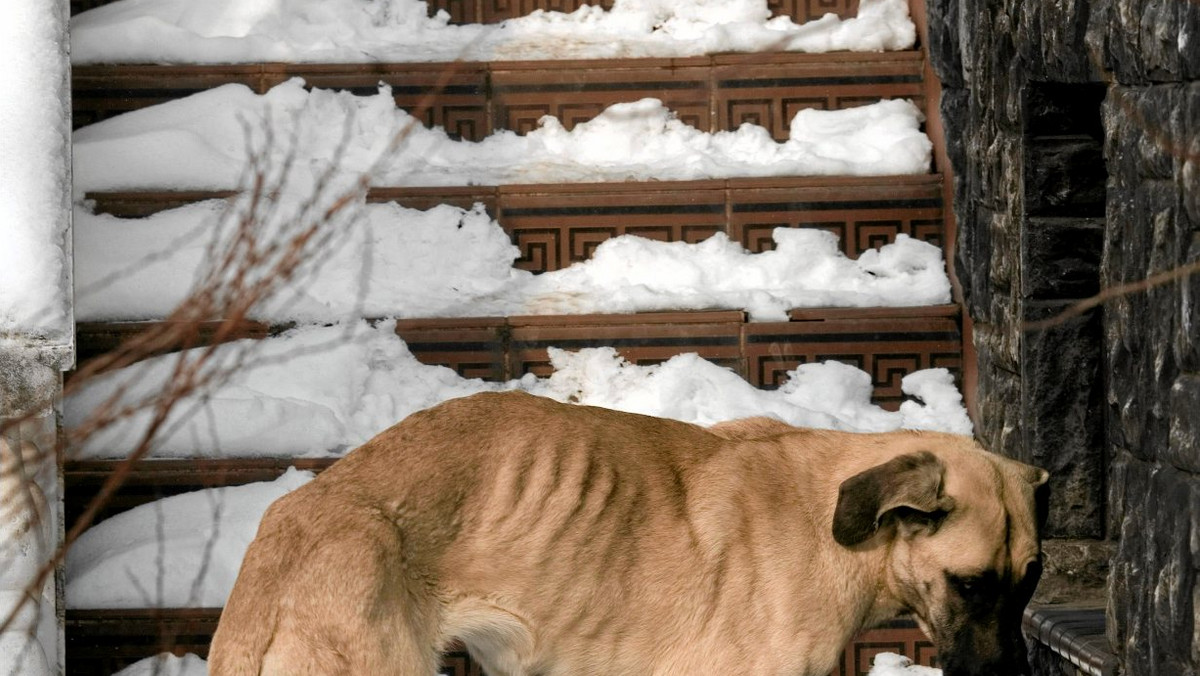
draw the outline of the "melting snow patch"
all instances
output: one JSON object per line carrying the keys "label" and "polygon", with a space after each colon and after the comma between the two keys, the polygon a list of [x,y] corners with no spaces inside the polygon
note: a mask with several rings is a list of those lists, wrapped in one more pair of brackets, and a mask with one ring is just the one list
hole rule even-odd
{"label": "melting snow patch", "polygon": [[[74,136],[74,178],[76,191],[176,189],[221,190],[241,187],[250,149],[263,154],[267,167],[282,167],[291,158],[286,191],[309,195],[336,156],[341,186],[369,173],[374,186],[446,186],[824,175],[854,176],[928,173],[932,144],[920,128],[924,115],[908,100],[887,100],[844,110],[802,110],[792,119],[789,140],[777,143],[764,128],[747,123],[734,131],[705,132],[687,125],[655,98],[617,104],[568,131],[555,117],[542,117],[539,128],[523,135],[501,130],[478,142],[452,140],[442,128],[426,128],[395,104],[389,87],[370,97],[319,89],[305,90],[301,79],[292,79],[258,96],[245,86],[231,84],[112,118],[78,130]],[[263,127],[290,132],[268,141]],[[394,151],[389,145],[398,133],[404,138]]]}
{"label": "melting snow patch", "polygon": [[265,510],[276,499],[313,479],[312,473],[290,469],[276,481],[196,491],[145,504],[112,517],[85,532],[72,546],[67,559],[67,606],[74,608],[208,607],[223,607]]}
{"label": "melting snow patch", "polygon": [[[708,425],[736,418],[769,415],[794,425],[867,432],[912,428],[971,434],[972,428],[950,374],[942,368],[910,374],[903,382],[904,391],[927,403],[907,402],[899,412],[886,411],[871,403],[871,379],[864,371],[836,362],[800,365],[778,391],[758,390],[729,370],[690,354],[679,355],[660,365],[642,366],[625,362],[611,347],[574,351],[550,350],[555,373],[543,380],[530,375],[504,384],[461,378],[449,368],[418,363],[388,321],[372,326],[360,322],[344,326],[298,328],[275,338],[240,341],[219,347],[211,360],[214,365],[233,363],[240,355],[247,355],[247,364],[216,390],[182,401],[163,428],[172,430],[157,442],[152,453],[158,457],[227,456],[321,457],[341,455],[412,413],[448,399],[485,391],[520,389],[559,400],[605,407]],[[159,392],[172,372],[175,357],[167,354],[93,380],[63,403],[66,426],[79,427],[91,412],[124,387],[124,402]],[[149,415],[135,415],[105,429],[77,451],[84,458],[122,457],[132,450],[149,422]]]}
{"label": "melting snow patch", "polygon": [[451,25],[444,10],[429,18],[426,3],[413,0],[210,0],[200,4],[190,0],[124,0],[77,15],[71,22],[73,63],[116,63],[383,62],[675,57],[731,52],[784,51],[808,52],[901,50],[913,47],[916,33],[905,0],[861,0],[857,17],[843,20],[832,14],[798,25],[789,17],[771,17],[765,0],[707,0],[703,2],[679,2],[672,0],[617,0],[611,10],[586,5],[571,13],[537,11],[496,24]]}
{"label": "melting snow patch", "polygon": [[[801,307],[921,306],[947,303],[951,297],[941,249],[901,234],[894,242],[850,260],[841,252],[835,235],[821,230],[781,228],[774,230],[775,250],[754,254],[720,232],[702,243],[664,242],[626,235],[600,243],[589,260],[537,276],[511,266],[520,254],[504,230],[479,207],[469,210],[443,205],[424,212],[389,204],[356,205],[353,216],[327,226],[337,237],[313,245],[299,271],[276,297],[251,309],[255,318],[271,321],[330,321],[353,317],[467,317],[549,314],[627,313],[670,310],[743,309],[756,321],[785,321],[789,309]],[[235,219],[222,218],[223,202],[206,202],[163,212],[144,219],[122,219],[75,210],[77,315],[81,321],[161,318],[188,296],[193,282],[212,260],[213,238],[231,238]],[[263,243],[295,236],[286,225],[299,204],[285,200],[262,231]]]}

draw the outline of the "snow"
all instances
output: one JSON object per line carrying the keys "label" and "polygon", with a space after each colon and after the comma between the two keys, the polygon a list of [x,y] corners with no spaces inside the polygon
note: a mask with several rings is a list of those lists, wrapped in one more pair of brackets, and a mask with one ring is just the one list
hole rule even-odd
{"label": "snow", "polygon": [[60,15],[66,9],[58,3],[7,0],[0,4],[0,55],[5,65],[0,75],[0,169],[0,342],[15,336],[58,344],[70,342],[71,324],[67,286],[70,272],[66,254],[69,138],[69,109],[64,97],[68,64],[62,45],[65,40]]}
{"label": "snow", "polygon": [[313,474],[292,469],[274,481],[195,491],[144,504],[106,520],[86,531],[72,546],[66,560],[66,601],[69,608],[219,607],[224,606],[249,545],[255,535],[263,513],[274,500],[313,479]]}
{"label": "snow", "polygon": [[873,665],[867,676],[941,676],[942,670],[914,664],[911,659],[905,656],[892,653],[879,653],[874,658]]}
{"label": "snow", "polygon": [[[424,212],[393,204],[359,204],[353,217],[327,226],[337,237],[328,242],[315,240],[306,265],[275,299],[253,308],[251,314],[261,320],[319,322],[355,317],[466,317],[547,314],[625,313],[689,309],[744,309],[756,321],[786,321],[788,309],[803,307],[917,306],[948,303],[952,297],[941,248],[900,234],[895,241],[851,259],[844,255],[834,234],[821,230],[780,227],[773,232],[776,249],[752,254],[720,232],[700,243],[662,242],[625,234],[600,243],[589,260],[538,275],[512,267],[519,253],[502,227],[482,210],[440,205]],[[207,201],[133,220],[93,214],[79,206],[75,212],[77,315],[81,321],[162,318],[187,296],[194,280],[211,260],[212,237],[231,238],[238,219],[222,218],[223,201]],[[287,241],[296,231],[288,226],[303,202],[284,198],[263,238]]]}
{"label": "snow", "polygon": [[[839,362],[801,364],[778,391],[758,390],[731,371],[691,354],[679,355],[662,364],[646,366],[627,363],[610,347],[576,351],[550,350],[554,374],[540,379],[530,375],[503,384],[462,378],[449,368],[420,364],[395,332],[393,321],[318,327],[301,327],[272,338],[229,343],[218,348],[212,362],[216,367],[248,354],[247,365],[216,391],[182,401],[152,451],[156,457],[239,456],[310,457],[340,456],[410,414],[448,399],[485,391],[519,389],[560,400],[705,424],[767,414],[794,425],[879,433],[902,428],[938,430],[968,435],[973,431],[950,373],[943,368],[916,372],[903,379],[903,390],[920,401],[906,401],[897,413],[870,404],[872,386],[869,374]],[[127,402],[160,391],[176,357],[167,354],[95,379],[64,401],[64,423],[69,429],[80,426],[88,414],[121,387]],[[120,458],[133,449],[149,418],[141,414],[111,426],[76,450],[81,458]]]}
{"label": "snow", "polygon": [[112,676],[207,676],[208,672],[206,661],[201,658],[190,653],[181,657],[170,653],[162,653],[156,656],[147,658],[130,665]]}
{"label": "snow", "polygon": [[175,63],[484,61],[493,60],[677,57],[727,52],[788,51],[810,52],[899,50],[912,48],[916,38],[905,0],[861,0],[857,18],[843,20],[832,14],[798,25],[788,17],[771,17],[765,0],[710,0],[682,3],[671,0],[617,0],[611,11],[588,5],[570,13],[538,11],[497,24],[450,25],[444,12],[429,18],[426,3],[415,0],[211,0],[200,4],[187,0],[124,0],[83,13],[71,19],[72,59],[75,64],[127,62]]}
{"label": "snow", "polygon": [[[375,186],[447,186],[612,181],[683,180],[738,177],[830,175],[849,176],[920,174],[929,172],[932,144],[920,128],[924,115],[908,100],[887,100],[843,110],[802,109],[791,122],[789,140],[777,143],[764,128],[748,123],[733,131],[704,132],[684,123],[657,98],[617,104],[568,131],[555,117],[542,117],[539,128],[523,135],[501,130],[477,142],[452,140],[441,127],[427,128],[396,106],[388,86],[369,96],[322,89],[306,90],[302,79],[294,78],[259,96],[243,85],[231,84],[105,120],[77,131],[74,138],[75,193],[105,190],[226,190],[240,187],[250,150],[262,153],[269,167],[283,167],[287,158],[294,158],[284,190],[309,195],[333,157],[342,157],[337,168],[343,183],[369,173]],[[265,139],[263,129],[286,130],[289,138]],[[406,134],[398,149],[390,153],[389,143],[399,132]]]}

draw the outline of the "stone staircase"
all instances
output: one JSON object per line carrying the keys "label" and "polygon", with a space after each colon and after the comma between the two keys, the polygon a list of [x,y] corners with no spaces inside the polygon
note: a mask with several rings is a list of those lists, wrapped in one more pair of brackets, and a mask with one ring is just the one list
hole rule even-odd
{"label": "stone staircase", "polygon": [[[906,52],[874,54],[732,54],[690,58],[440,64],[266,64],[203,66],[113,65],[75,67],[72,79],[76,127],[226,83],[243,83],[259,93],[298,75],[311,86],[374,94],[380,81],[390,85],[397,105],[410,111],[424,107],[426,124],[440,125],[459,138],[476,141],[499,129],[529,130],[544,113],[559,117],[568,129],[615,103],[657,97],[689,124],[706,131],[732,129],[747,121],[766,127],[778,141],[787,137],[789,120],[802,108],[846,108],[886,98],[911,98],[922,108],[936,98],[921,49]],[[944,166],[927,175],[883,178],[796,177],[675,182],[478,186],[462,188],[373,188],[367,199],[416,207],[483,204],[522,251],[518,267],[535,272],[554,271],[586,258],[606,238],[629,233],[662,240],[696,242],[722,231],[754,252],[771,246],[770,231],[779,225],[834,231],[848,257],[892,241],[901,233],[936,244],[947,244]],[[689,351],[731,369],[757,387],[776,388],[783,374],[800,364],[833,359],[859,367],[873,376],[876,403],[895,410],[903,399],[899,379],[913,371],[937,366],[963,372],[963,342],[959,307],[793,310],[788,321],[751,323],[741,311],[402,320],[395,329],[422,362],[449,366],[465,377],[503,380],[547,372],[547,347],[613,346],[631,363],[655,363]],[[220,609],[67,610],[67,670],[73,674],[109,674],[134,661],[164,651],[204,655]],[[223,459],[139,462],[99,518],[163,497],[197,489],[275,479],[291,466],[320,472],[330,460]],[[877,652],[902,652],[922,664],[934,663],[933,647],[912,622],[902,621],[860,635],[845,651],[837,675],[865,674]],[[89,193],[97,211],[133,219],[203,199],[228,198],[230,193],[192,192]],[[67,524],[82,512],[117,465],[110,461],[67,461],[64,466]],[[541,8],[569,11],[581,3],[442,1],[431,3],[461,22],[493,22]],[[77,336],[80,361],[105,352],[148,326],[144,322],[79,324]],[[799,21],[832,11],[851,17],[857,4],[846,0],[796,0],[772,5]],[[463,650],[446,655],[444,671],[455,676],[481,673]],[[268,336],[289,327],[248,322],[231,338]],[[103,0],[73,0],[76,12],[101,4]]]}

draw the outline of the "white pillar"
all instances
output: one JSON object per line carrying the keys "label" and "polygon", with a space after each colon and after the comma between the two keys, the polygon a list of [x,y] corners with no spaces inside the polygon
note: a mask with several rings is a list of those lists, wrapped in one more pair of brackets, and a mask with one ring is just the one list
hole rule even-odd
{"label": "white pillar", "polygon": [[71,367],[74,360],[71,271],[70,79],[67,0],[0,0],[0,138],[0,624],[8,622],[0,637],[0,675],[38,676],[64,673],[61,606],[54,574],[39,584],[33,584],[62,539],[61,496],[57,457],[62,371]]}

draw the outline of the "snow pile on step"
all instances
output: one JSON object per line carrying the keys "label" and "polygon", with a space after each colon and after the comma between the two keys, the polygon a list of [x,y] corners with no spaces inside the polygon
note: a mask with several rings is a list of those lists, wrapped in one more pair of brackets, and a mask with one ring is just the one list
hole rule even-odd
{"label": "snow pile on step", "polygon": [[[871,404],[872,382],[867,372],[836,362],[800,365],[778,391],[758,390],[732,372],[691,354],[679,355],[660,365],[642,366],[627,363],[610,347],[573,352],[550,350],[555,373],[544,380],[530,375],[503,384],[463,379],[450,369],[418,363],[395,332],[392,321],[371,326],[358,322],[342,326],[298,328],[275,338],[239,341],[218,347],[212,365],[229,364],[245,354],[248,364],[217,390],[182,401],[163,428],[171,431],[158,441],[152,454],[159,457],[238,456],[310,457],[339,456],[412,413],[451,398],[483,391],[519,389],[560,400],[705,424],[766,414],[794,425],[867,432],[917,428],[971,435],[972,427],[950,373],[943,368],[919,371],[904,377],[903,390],[921,401],[907,401],[894,413]],[[64,402],[65,425],[73,429],[114,392],[127,387],[125,402],[161,391],[176,357],[167,354],[93,380]],[[121,458],[131,450],[150,419],[148,415],[136,415],[104,430],[76,452],[80,458]]]}
{"label": "snow pile on step", "polygon": [[798,25],[789,17],[771,17],[766,0],[707,0],[703,2],[679,2],[675,0],[616,0],[610,12],[598,6],[584,6],[571,13],[538,11],[494,25],[450,25],[445,11],[429,18],[426,2],[414,0],[173,0],[126,0],[91,10],[71,18],[72,59],[75,64],[104,63],[415,62],[658,57],[677,57],[730,52],[787,51],[807,52],[900,50],[913,47],[916,33],[905,0],[861,0],[857,17],[844,20],[832,14]]}
{"label": "snow pile on step", "polygon": [[[250,311],[255,318],[271,321],[329,321],[353,317],[451,317],[550,314],[627,313],[670,310],[743,309],[756,321],[786,321],[788,309],[802,307],[857,307],[934,305],[950,302],[950,287],[941,248],[900,234],[895,241],[851,259],[841,252],[836,235],[822,230],[778,228],[773,233],[776,249],[754,254],[721,232],[700,243],[664,242],[626,235],[603,241],[588,260],[539,275],[511,267],[520,254],[504,230],[479,207],[469,210],[443,205],[422,212],[391,203],[359,204],[351,217],[329,224],[330,240],[315,240],[300,270],[280,294]],[[163,212],[144,219],[122,219],[75,209],[76,316],[82,321],[162,318],[186,297],[199,271],[212,261],[213,238],[232,238],[237,219],[223,217],[224,201],[209,201]],[[296,236],[289,220],[300,204],[285,199],[263,232],[262,243]]]}
{"label": "snow pile on step", "polygon": [[[533,183],[675,180],[767,176],[924,174],[930,167],[932,143],[920,129],[924,114],[908,100],[889,100],[843,110],[801,110],[791,122],[789,139],[779,144],[764,128],[747,123],[734,131],[705,132],[687,125],[655,98],[617,104],[569,131],[554,117],[542,117],[539,128],[524,135],[502,130],[478,142],[452,140],[441,127],[427,128],[395,104],[388,86],[371,96],[357,96],[346,91],[307,90],[297,77],[259,96],[243,85],[231,84],[112,118],[74,132],[74,179],[76,192],[107,190],[225,190],[246,185],[244,173],[251,150],[263,154],[268,167],[279,168],[292,159],[284,190],[309,195],[336,156],[339,186],[368,173],[376,186],[452,186]],[[276,130],[272,142],[264,139],[264,127]],[[403,141],[392,151],[389,145],[398,133]]]}
{"label": "snow pile on step", "polygon": [[867,676],[942,676],[943,672],[939,669],[914,664],[911,658],[898,654],[884,652],[874,656],[873,665]]}
{"label": "snow pile on step", "polygon": [[208,676],[207,662],[194,654],[188,653],[181,657],[170,653],[162,653],[156,656],[147,658],[130,665],[112,676]]}
{"label": "snow pile on step", "polygon": [[86,531],[69,549],[66,567],[66,601],[69,608],[223,607],[234,582],[249,544],[253,540],[263,513],[274,500],[311,480],[314,474],[291,469],[275,481],[196,491],[148,503],[108,519]]}

